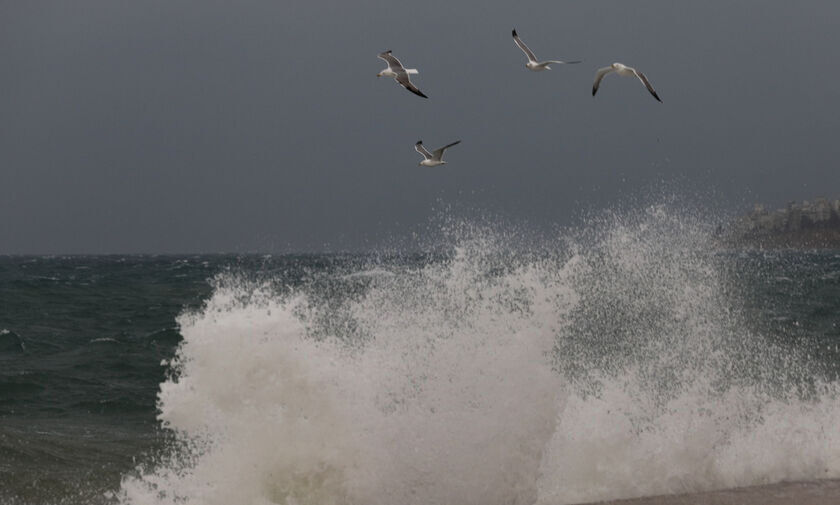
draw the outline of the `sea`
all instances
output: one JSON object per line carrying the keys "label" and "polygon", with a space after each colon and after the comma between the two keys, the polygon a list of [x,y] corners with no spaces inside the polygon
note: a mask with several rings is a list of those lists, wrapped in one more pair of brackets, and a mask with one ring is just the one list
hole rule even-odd
{"label": "sea", "polygon": [[557,505],[715,490],[791,481],[815,482],[840,478],[840,251],[727,249],[715,240],[715,223],[665,203],[620,213],[607,211],[574,228],[559,228],[536,239],[514,226],[464,220],[448,223],[428,246],[406,252],[393,249],[355,254],[0,256],[0,503],[7,505],[51,504],[222,505]]}

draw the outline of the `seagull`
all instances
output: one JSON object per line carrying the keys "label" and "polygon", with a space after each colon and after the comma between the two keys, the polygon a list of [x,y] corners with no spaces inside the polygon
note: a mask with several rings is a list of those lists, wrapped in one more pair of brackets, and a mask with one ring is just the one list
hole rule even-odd
{"label": "seagull", "polygon": [[423,145],[422,140],[419,140],[415,145],[415,150],[423,156],[424,160],[419,163],[419,166],[433,167],[441,165],[446,163],[442,158],[445,150],[462,142],[459,140],[435,150],[431,154]]}
{"label": "seagull", "polygon": [[538,72],[536,71],[550,70],[549,64],[571,64],[580,63],[580,61],[570,61],[568,62],[553,60],[538,62],[534,54],[522,41],[519,37],[515,29],[513,29],[512,33],[514,41],[519,48],[525,53],[529,60],[526,64],[526,68],[532,71]]}
{"label": "seagull", "polygon": [[376,75],[379,77],[392,77],[401,85],[409,91],[424,98],[429,98],[419,90],[415,85],[410,82],[409,74],[415,74],[420,73],[415,69],[405,69],[398,59],[391,54],[391,50],[378,54],[378,58],[382,59],[388,63],[388,67]]}
{"label": "seagull", "polygon": [[610,66],[599,69],[596,73],[591,95],[595,95],[604,76],[612,72],[614,72],[621,76],[636,76],[641,81],[657,101],[662,102],[654,89],[644,74],[636,69],[626,66],[620,63],[614,63]]}

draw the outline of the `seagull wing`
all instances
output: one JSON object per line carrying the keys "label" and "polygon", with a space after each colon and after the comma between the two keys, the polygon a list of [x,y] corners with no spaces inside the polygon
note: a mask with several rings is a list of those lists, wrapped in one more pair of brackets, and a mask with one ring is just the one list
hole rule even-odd
{"label": "seagull wing", "polygon": [[599,87],[601,81],[604,77],[606,75],[615,69],[611,66],[599,69],[596,73],[595,78],[592,89],[592,95],[595,95]]}
{"label": "seagull wing", "polygon": [[519,48],[525,53],[529,60],[536,62],[536,57],[533,52],[529,49],[519,37],[515,29],[512,32],[514,41]]}
{"label": "seagull wing", "polygon": [[388,66],[392,71],[397,72],[405,71],[404,67],[398,59],[391,54],[391,50],[378,54],[378,58],[382,59],[387,62]]}
{"label": "seagull wing", "polygon": [[415,145],[415,150],[423,156],[425,160],[432,159],[433,155],[422,145],[422,140],[419,140]]}
{"label": "seagull wing", "polygon": [[652,86],[649,81],[643,73],[637,70],[633,69],[634,74],[638,77],[652,95],[656,99],[660,102],[662,102],[658,95]]}
{"label": "seagull wing", "polygon": [[442,147],[433,151],[433,155],[434,159],[441,161],[442,161],[442,157],[445,150],[460,143],[461,141],[459,140],[452,143]]}
{"label": "seagull wing", "polygon": [[398,73],[398,74],[395,78],[396,81],[409,91],[415,94],[424,98],[429,98],[424,94],[411,82],[407,73],[403,69],[403,71]]}
{"label": "seagull wing", "polygon": [[548,60],[550,61],[542,62],[540,63],[553,64],[574,64],[581,63],[582,60],[568,61]]}

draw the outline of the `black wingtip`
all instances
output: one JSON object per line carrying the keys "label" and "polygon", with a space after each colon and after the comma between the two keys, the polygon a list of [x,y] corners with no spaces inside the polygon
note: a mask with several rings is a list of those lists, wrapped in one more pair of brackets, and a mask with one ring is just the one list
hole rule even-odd
{"label": "black wingtip", "polygon": [[410,87],[400,83],[406,90],[414,94],[422,97],[428,99],[428,96],[427,96],[420,91],[420,90],[413,86]]}
{"label": "black wingtip", "polygon": [[516,37],[517,35],[516,29],[513,29],[512,32],[512,36]]}
{"label": "black wingtip", "polygon": [[652,94],[656,100],[662,103],[662,101],[656,92],[652,92]]}
{"label": "black wingtip", "polygon": [[422,140],[418,140],[415,145],[417,146],[418,145],[422,145],[423,141],[422,143]]}
{"label": "black wingtip", "polygon": [[597,91],[596,87],[595,89],[594,87],[592,90],[592,96],[594,97]]}

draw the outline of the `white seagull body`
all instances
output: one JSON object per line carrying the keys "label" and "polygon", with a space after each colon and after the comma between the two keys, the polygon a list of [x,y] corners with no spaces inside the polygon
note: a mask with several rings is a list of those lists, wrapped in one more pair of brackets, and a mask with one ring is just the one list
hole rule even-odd
{"label": "white seagull body", "polygon": [[445,150],[462,142],[459,140],[435,150],[431,153],[423,146],[422,139],[415,144],[415,150],[423,156],[424,160],[419,163],[419,166],[433,167],[441,165],[446,163],[442,158]]}
{"label": "white seagull body", "polygon": [[529,49],[519,37],[515,29],[512,32],[514,41],[519,48],[525,53],[528,59],[526,66],[529,70],[536,72],[546,70],[550,70],[550,64],[571,64],[580,63],[580,61],[570,61],[566,62],[557,60],[537,61],[535,54]]}
{"label": "white seagull body", "polygon": [[379,54],[378,58],[382,59],[388,63],[388,67],[377,74],[377,77],[389,77],[393,78],[401,85],[409,91],[424,98],[429,98],[419,90],[409,79],[409,74],[415,74],[420,73],[415,69],[405,69],[399,60],[391,54],[391,50]]}
{"label": "white seagull body", "polygon": [[633,68],[624,65],[620,63],[613,63],[611,66],[599,69],[596,73],[594,83],[593,82],[592,95],[594,96],[599,88],[601,80],[608,74],[614,72],[621,76],[635,76],[642,82],[648,91],[652,94],[654,98],[660,102],[662,102],[658,95],[645,75],[641,72]]}

